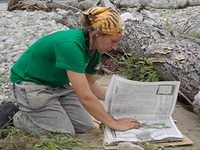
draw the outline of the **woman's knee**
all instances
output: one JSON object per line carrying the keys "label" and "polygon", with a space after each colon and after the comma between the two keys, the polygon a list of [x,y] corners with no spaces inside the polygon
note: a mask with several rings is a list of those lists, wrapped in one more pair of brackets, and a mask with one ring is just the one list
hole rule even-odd
{"label": "woman's knee", "polygon": [[88,119],[88,120],[83,122],[79,121],[77,121],[79,122],[74,125],[75,131],[77,133],[86,133],[90,131],[94,126],[94,124],[92,118]]}
{"label": "woman's knee", "polygon": [[30,133],[34,135],[43,135],[45,130],[44,130],[32,123],[32,121],[25,115],[20,111],[19,111],[14,115],[13,120],[15,127],[16,127],[24,131],[25,132]]}
{"label": "woman's knee", "polygon": [[13,118],[14,126],[28,133],[30,133],[34,135],[45,136],[50,136],[62,133],[71,135],[72,136],[76,135],[75,134],[75,131],[73,127],[73,126],[67,130],[64,131],[66,132],[60,132],[56,130],[55,131],[53,130],[44,129],[38,126],[32,122],[32,121],[27,115],[20,111],[18,111],[14,116]]}

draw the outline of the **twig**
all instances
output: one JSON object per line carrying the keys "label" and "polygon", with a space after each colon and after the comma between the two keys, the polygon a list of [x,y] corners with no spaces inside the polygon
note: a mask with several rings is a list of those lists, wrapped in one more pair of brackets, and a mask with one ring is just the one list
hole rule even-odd
{"label": "twig", "polygon": [[125,50],[123,48],[121,49],[126,57],[127,59],[128,57],[128,56]]}
{"label": "twig", "polygon": [[61,5],[67,7],[71,8],[78,11],[82,11],[82,10],[72,6],[63,4],[58,2],[53,2],[53,3]]}
{"label": "twig", "polygon": [[116,58],[115,58],[111,55],[108,53],[103,53],[106,55],[110,57],[111,58],[116,60]]}
{"label": "twig", "polygon": [[18,1],[15,5],[10,8],[10,10],[12,10],[18,6],[21,2],[22,1]]}
{"label": "twig", "polygon": [[102,65],[101,64],[101,68],[105,73],[109,74],[113,74],[114,73],[110,70],[106,68]]}

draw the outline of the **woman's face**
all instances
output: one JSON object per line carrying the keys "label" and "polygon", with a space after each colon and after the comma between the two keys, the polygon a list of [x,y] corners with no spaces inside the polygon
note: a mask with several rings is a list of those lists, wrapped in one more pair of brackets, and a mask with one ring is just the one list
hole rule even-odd
{"label": "woman's face", "polygon": [[97,35],[96,40],[96,44],[95,42],[96,48],[99,51],[97,52],[104,53],[111,51],[112,49],[116,49],[120,46],[118,46],[120,39],[121,41],[122,36],[120,35]]}

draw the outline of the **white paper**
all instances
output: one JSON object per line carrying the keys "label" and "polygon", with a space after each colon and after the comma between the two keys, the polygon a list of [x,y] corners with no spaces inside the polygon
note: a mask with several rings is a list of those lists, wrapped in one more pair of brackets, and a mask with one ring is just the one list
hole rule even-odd
{"label": "white paper", "polygon": [[138,129],[134,129],[122,132],[115,131],[105,126],[104,136],[105,134],[104,141],[106,144],[110,144],[114,142],[125,141],[134,141],[132,142],[145,141],[176,140],[180,140],[184,137],[174,123],[171,116],[173,112],[175,106],[180,84],[180,81],[171,81],[149,82],[144,82],[134,81],[123,78],[116,75],[113,75],[107,91],[104,106],[106,110],[112,117],[116,118],[129,117],[137,119],[142,125],[142,127]]}

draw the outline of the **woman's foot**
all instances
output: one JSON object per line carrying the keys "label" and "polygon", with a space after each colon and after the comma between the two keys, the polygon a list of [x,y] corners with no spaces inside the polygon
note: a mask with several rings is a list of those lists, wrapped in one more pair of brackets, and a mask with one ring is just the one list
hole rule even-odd
{"label": "woman's foot", "polygon": [[18,108],[16,104],[14,102],[8,101],[2,101],[0,104],[0,129],[5,128],[10,125],[13,125],[13,119],[14,113],[15,115],[17,111],[18,113]]}

